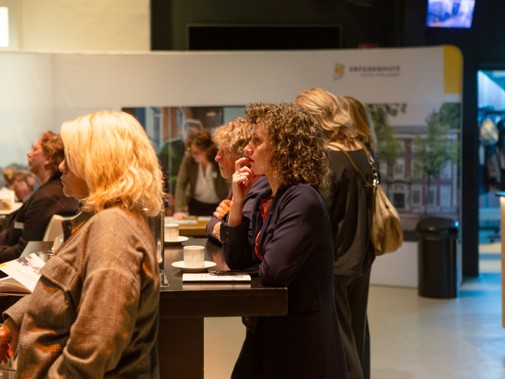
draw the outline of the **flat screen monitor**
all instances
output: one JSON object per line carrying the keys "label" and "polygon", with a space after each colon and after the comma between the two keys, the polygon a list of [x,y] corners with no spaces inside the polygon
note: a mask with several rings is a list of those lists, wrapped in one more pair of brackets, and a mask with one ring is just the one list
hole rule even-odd
{"label": "flat screen monitor", "polygon": [[428,0],[427,11],[426,26],[440,28],[471,28],[475,3],[475,0]]}

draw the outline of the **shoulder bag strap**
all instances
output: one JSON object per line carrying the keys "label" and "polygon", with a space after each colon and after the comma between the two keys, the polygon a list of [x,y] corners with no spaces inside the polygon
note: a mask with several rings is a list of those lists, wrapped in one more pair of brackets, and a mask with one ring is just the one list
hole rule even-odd
{"label": "shoulder bag strap", "polygon": [[[363,184],[366,187],[375,187],[373,183],[371,184],[367,181],[363,174],[359,169],[354,161],[346,151],[342,150],[340,150],[344,155],[347,159],[357,175],[359,179]],[[367,156],[368,158],[368,153]]]}

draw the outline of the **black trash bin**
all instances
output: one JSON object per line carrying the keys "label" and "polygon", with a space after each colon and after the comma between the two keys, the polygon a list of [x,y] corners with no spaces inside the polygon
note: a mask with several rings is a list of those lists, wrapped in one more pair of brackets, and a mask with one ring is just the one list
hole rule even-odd
{"label": "black trash bin", "polygon": [[419,221],[417,225],[416,230],[418,237],[418,292],[419,296],[434,298],[452,298],[457,297],[458,291],[457,248],[457,242],[459,225],[458,222],[451,219],[436,217],[429,217]]}

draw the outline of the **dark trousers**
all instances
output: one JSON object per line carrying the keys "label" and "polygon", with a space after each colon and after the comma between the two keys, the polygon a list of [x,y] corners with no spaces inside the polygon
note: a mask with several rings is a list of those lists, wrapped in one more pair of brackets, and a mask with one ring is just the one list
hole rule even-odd
{"label": "dark trousers", "polygon": [[370,339],[367,315],[367,310],[370,276],[371,268],[361,276],[334,276],[335,290],[335,300],[339,324],[339,328],[350,372],[349,379],[370,379]]}

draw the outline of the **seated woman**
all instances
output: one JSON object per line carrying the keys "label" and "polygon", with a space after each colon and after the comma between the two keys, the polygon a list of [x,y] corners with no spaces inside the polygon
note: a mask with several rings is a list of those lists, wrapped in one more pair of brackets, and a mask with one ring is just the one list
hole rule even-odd
{"label": "seated woman", "polygon": [[20,208],[9,216],[6,228],[0,234],[0,263],[16,259],[20,256],[29,241],[41,241],[52,216],[56,214],[67,216],[75,215],[79,209],[79,203],[75,198],[71,198],[64,195],[58,167],[64,158],[65,153],[61,136],[50,131],[45,131],[35,143],[27,154],[29,170],[38,178],[40,185],[36,191],[26,200]]}
{"label": "seated woman", "polygon": [[65,147],[65,160],[60,164],[64,193],[81,200],[83,212],[74,219],[73,232],[63,245],[41,270],[41,277],[32,294],[23,298],[3,313],[5,322],[0,328],[0,360],[5,362],[18,348],[18,378],[33,377],[97,378],[110,377],[137,378],[158,378],[157,338],[160,277],[155,242],[145,217],[160,214],[162,202],[162,173],[155,153],[142,127],[133,116],[123,112],[101,111],[63,123],[61,134]]}
{"label": "seated woman", "polygon": [[[237,160],[232,182],[233,198],[228,220],[220,227],[226,261],[231,269],[245,268],[259,263],[259,274],[263,285],[288,287],[288,312],[286,316],[250,318],[245,341],[231,378],[348,378],[347,366],[339,333],[337,317],[333,296],[333,247],[330,221],[324,201],[317,189],[323,186],[329,170],[324,152],[324,144],[317,125],[310,116],[297,106],[291,104],[269,105],[255,104],[246,110],[248,121],[255,125],[251,140],[244,150],[248,157]],[[244,199],[257,175],[265,175],[271,186],[255,198],[252,215],[248,218],[243,215],[243,205]]]}
{"label": "seated woman", "polygon": [[220,202],[227,197],[229,190],[229,183],[219,174],[219,170],[216,162],[214,161],[217,151],[216,147],[209,132],[205,131],[200,131],[188,140],[189,149],[182,162],[178,175],[175,193],[175,204],[173,217],[176,219],[182,219],[189,215],[204,216],[211,216]]}

